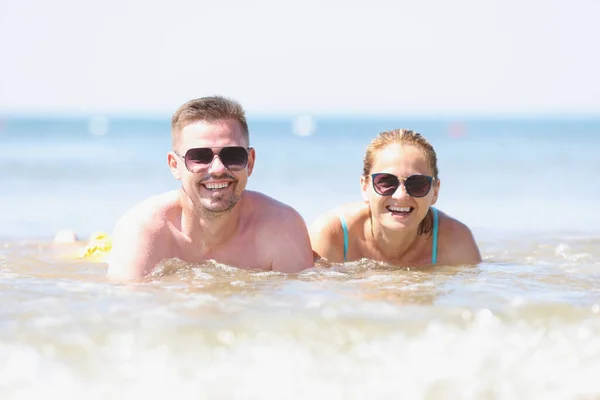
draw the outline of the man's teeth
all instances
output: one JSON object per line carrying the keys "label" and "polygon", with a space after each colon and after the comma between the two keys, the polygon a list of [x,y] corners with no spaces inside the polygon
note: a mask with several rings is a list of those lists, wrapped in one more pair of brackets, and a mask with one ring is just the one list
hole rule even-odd
{"label": "man's teeth", "polygon": [[211,182],[204,184],[205,187],[212,190],[217,189],[221,189],[227,187],[229,184],[229,182],[215,183],[209,183]]}
{"label": "man's teeth", "polygon": [[393,212],[406,212],[406,213],[411,211],[411,207],[405,207],[389,206],[388,209]]}

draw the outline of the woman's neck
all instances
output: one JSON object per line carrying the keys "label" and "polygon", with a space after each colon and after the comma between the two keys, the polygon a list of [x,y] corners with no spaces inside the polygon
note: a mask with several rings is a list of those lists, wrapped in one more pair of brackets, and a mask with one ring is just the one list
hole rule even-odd
{"label": "woman's neck", "polygon": [[375,223],[375,225],[370,217],[366,225],[365,237],[369,237],[372,242],[372,246],[381,258],[386,262],[397,261],[401,261],[405,260],[407,255],[414,252],[416,246],[419,240],[418,227],[414,229],[398,230],[385,229],[382,225]]}

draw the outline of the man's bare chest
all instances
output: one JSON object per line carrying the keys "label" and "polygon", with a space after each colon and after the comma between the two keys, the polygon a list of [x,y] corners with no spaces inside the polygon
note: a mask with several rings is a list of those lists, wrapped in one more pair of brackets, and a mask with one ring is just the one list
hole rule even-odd
{"label": "man's bare chest", "polygon": [[210,248],[190,242],[186,242],[180,243],[173,247],[168,257],[171,258],[177,258],[189,263],[198,264],[210,260],[223,264],[243,269],[256,270],[272,270],[272,262],[269,258],[265,248],[260,246],[250,238],[239,238],[234,240],[231,240],[224,244],[218,244]]}

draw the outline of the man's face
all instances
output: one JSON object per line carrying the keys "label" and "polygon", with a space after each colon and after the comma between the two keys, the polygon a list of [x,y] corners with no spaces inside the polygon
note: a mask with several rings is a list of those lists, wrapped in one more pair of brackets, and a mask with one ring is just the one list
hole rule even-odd
{"label": "man's face", "polygon": [[[221,156],[220,152],[226,147],[235,146],[248,147],[241,126],[236,120],[230,119],[212,121],[196,121],[185,126],[179,134],[179,138],[174,149],[178,154],[169,153],[169,165],[175,178],[181,180],[183,189],[197,210],[213,217],[226,214],[235,206],[246,186],[248,178],[253,170],[255,154],[253,148],[248,151],[248,164],[241,169],[229,163],[231,159],[231,151],[226,150]],[[198,164],[187,162],[193,172],[189,171],[184,160],[179,156],[185,156],[189,150],[199,148],[211,149],[214,155],[209,163],[198,168]],[[208,149],[203,151],[204,154],[209,153]]]}

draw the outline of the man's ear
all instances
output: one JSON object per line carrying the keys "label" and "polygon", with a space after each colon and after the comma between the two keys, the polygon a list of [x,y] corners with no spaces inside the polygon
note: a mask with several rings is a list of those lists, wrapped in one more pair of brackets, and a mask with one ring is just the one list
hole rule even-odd
{"label": "man's ear", "polygon": [[181,173],[179,167],[179,163],[184,161],[171,151],[167,154],[167,159],[169,167],[170,170],[174,178],[178,180],[181,180]]}
{"label": "man's ear", "polygon": [[248,152],[249,154],[248,158],[248,162],[247,166],[248,176],[250,176],[252,174],[256,157],[256,153],[254,148],[249,148]]}

